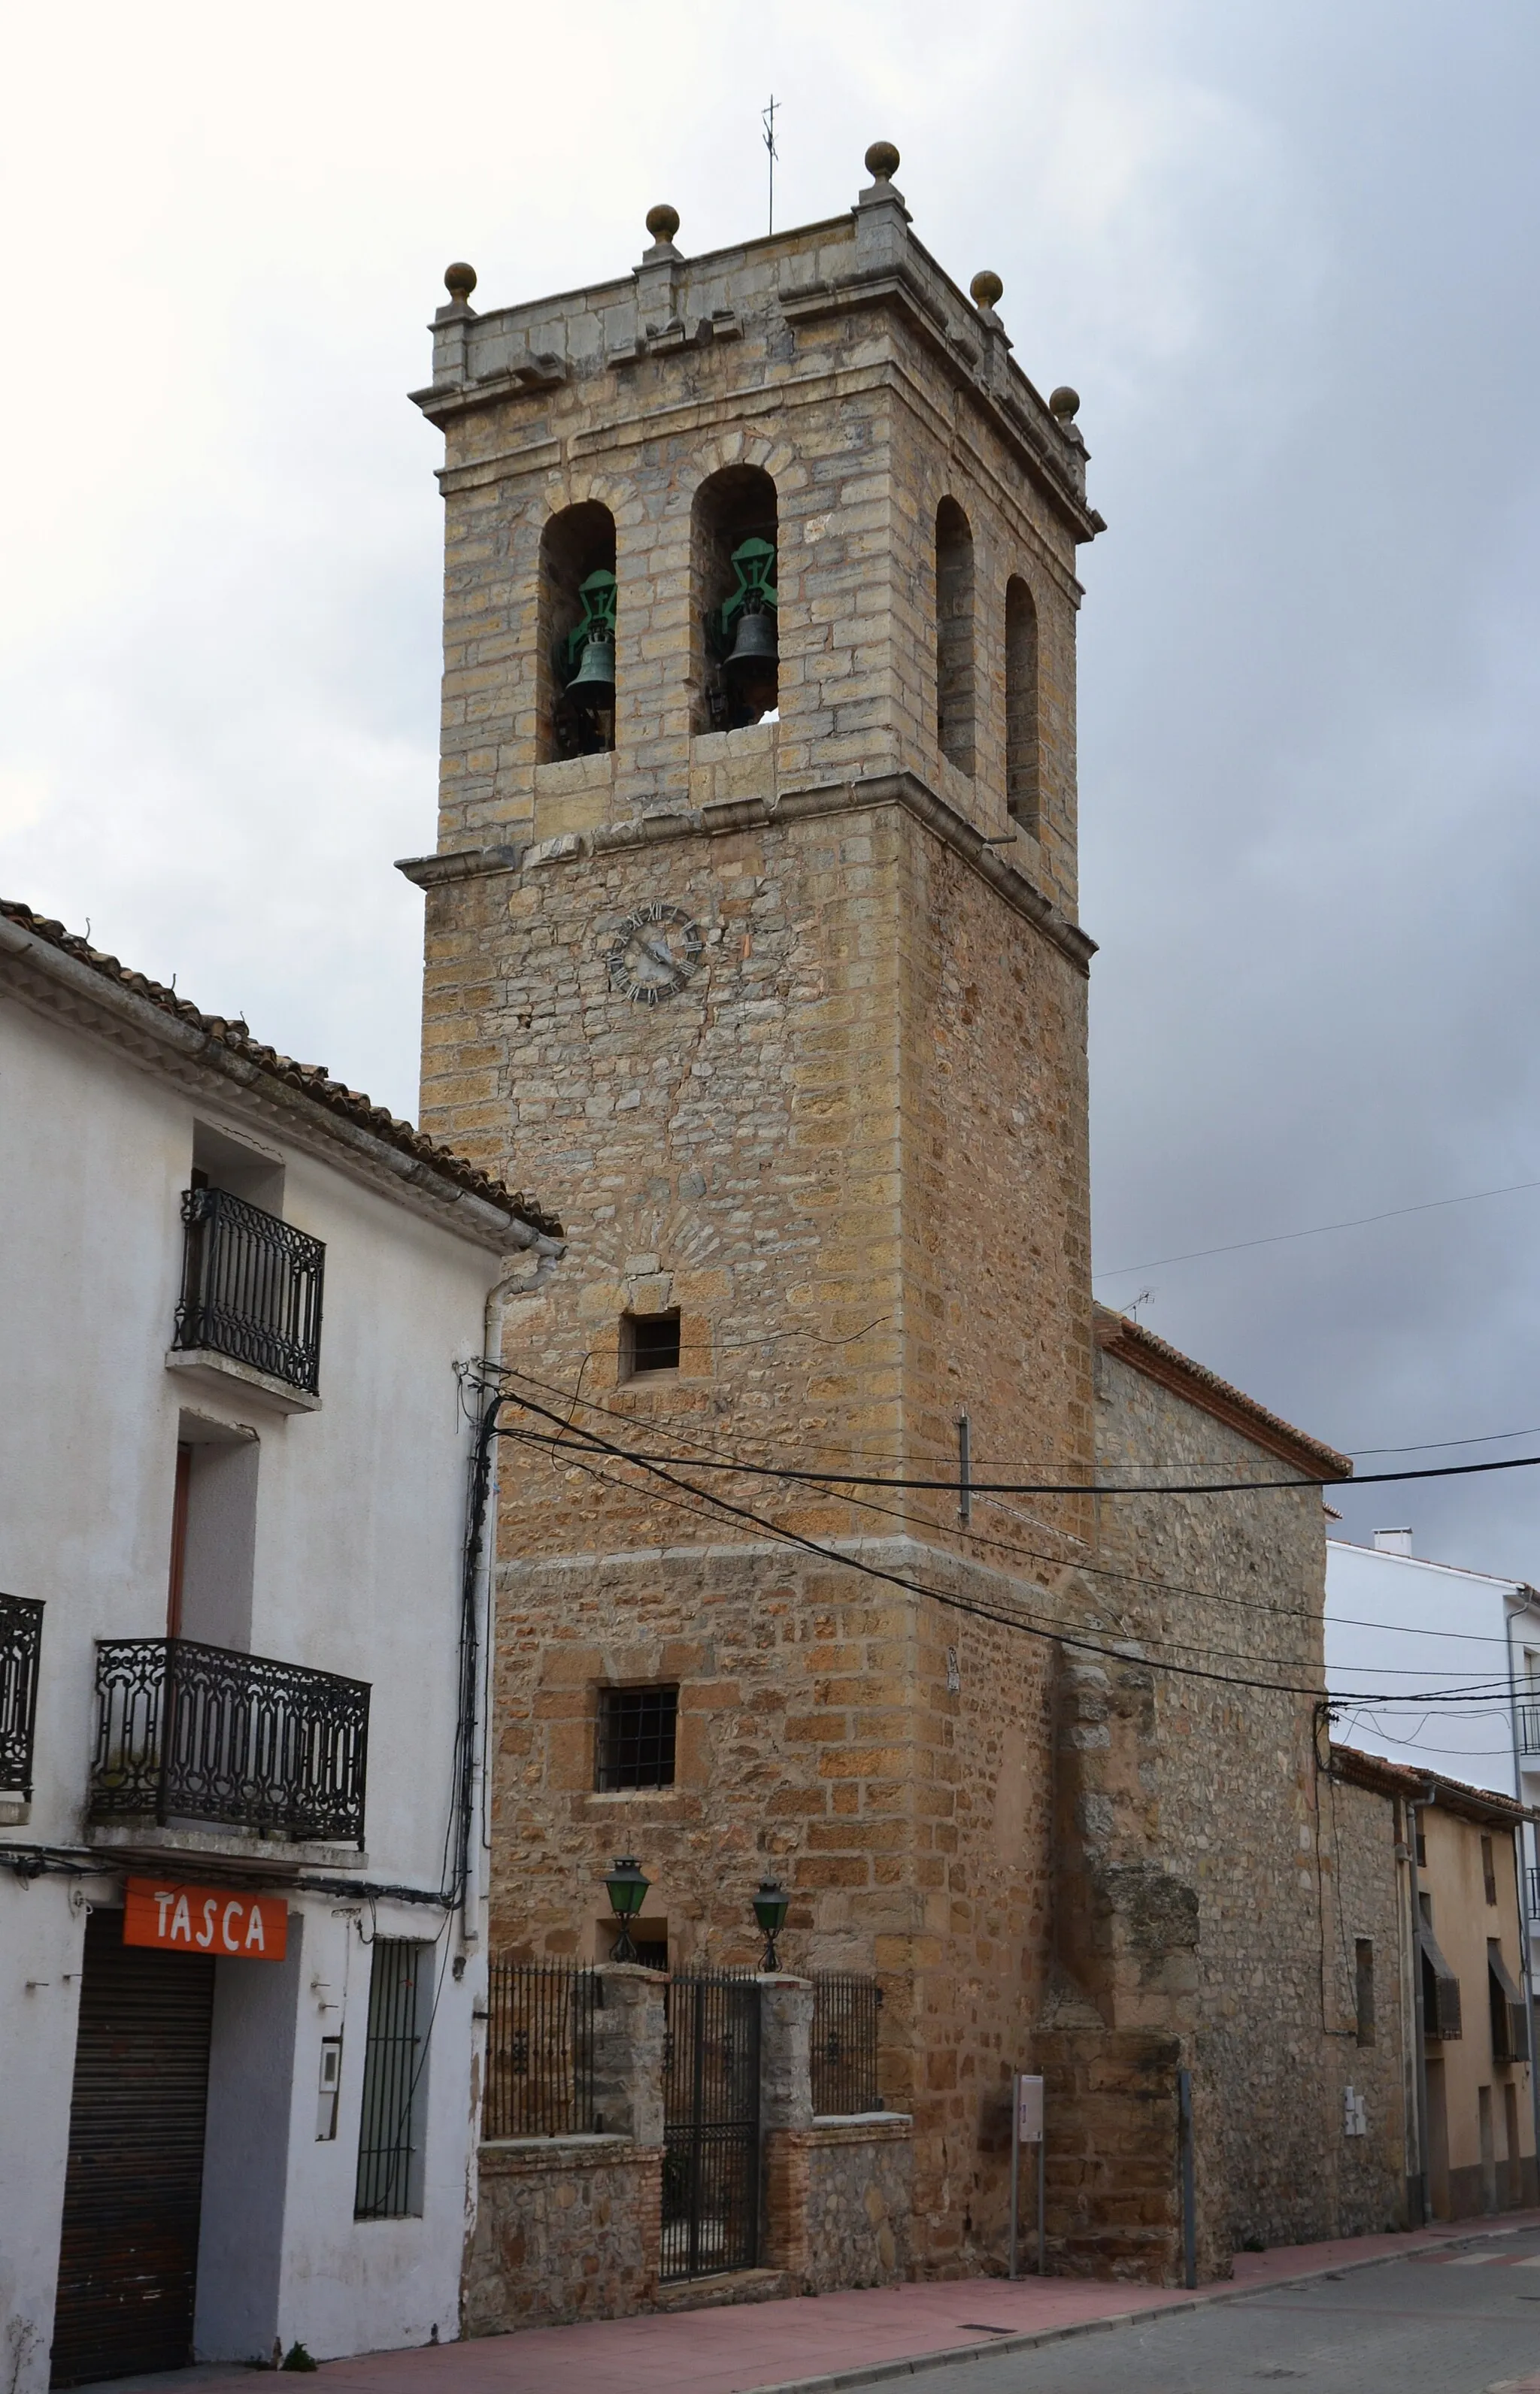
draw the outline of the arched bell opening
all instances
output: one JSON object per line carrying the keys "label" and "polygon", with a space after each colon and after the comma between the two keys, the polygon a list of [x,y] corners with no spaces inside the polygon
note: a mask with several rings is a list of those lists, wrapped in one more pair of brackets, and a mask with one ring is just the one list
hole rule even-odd
{"label": "arched bell opening", "polygon": [[608,507],[590,500],[566,508],[546,521],[541,544],[539,758],[546,761],[612,750],[614,744],[617,597],[615,524]]}
{"label": "arched bell opening", "polygon": [[954,767],[971,778],[975,773],[974,574],[972,533],[966,514],[954,500],[945,497],[937,510],[935,541],[937,723],[940,751]]}
{"label": "arched bell opening", "polygon": [[700,486],[693,508],[697,705],[695,729],[701,731],[732,730],[761,721],[778,712],[778,514],[775,484],[767,472],[748,465],[723,468]]}
{"label": "arched bell opening", "polygon": [[1007,791],[1008,815],[1034,836],[1038,835],[1040,816],[1039,676],[1037,612],[1030,588],[1020,576],[1013,576],[1007,584],[1006,610]]}

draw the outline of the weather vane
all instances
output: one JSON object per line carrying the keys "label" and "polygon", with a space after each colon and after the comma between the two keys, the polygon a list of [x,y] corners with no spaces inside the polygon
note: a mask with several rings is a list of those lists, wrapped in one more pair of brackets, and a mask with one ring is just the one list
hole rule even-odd
{"label": "weather vane", "polygon": [[762,111],[763,137],[769,158],[769,210],[768,231],[773,232],[774,168],[778,153],[775,136],[775,124],[778,103],[772,93],[766,110]]}

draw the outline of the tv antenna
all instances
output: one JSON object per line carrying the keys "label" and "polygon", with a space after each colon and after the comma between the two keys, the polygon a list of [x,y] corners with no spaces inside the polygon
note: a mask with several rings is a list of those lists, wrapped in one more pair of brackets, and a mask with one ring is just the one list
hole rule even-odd
{"label": "tv antenna", "polygon": [[775,133],[775,119],[779,104],[772,93],[767,107],[762,111],[763,138],[768,153],[769,168],[769,206],[768,231],[773,232],[774,168],[778,154]]}

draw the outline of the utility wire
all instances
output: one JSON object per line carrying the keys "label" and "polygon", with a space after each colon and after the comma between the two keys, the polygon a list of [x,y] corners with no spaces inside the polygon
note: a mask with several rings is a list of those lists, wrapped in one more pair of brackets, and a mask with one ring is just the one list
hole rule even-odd
{"label": "utility wire", "polygon": [[1533,1180],[1396,1208],[1284,1233],[1270,1234],[1219,1245],[1093,1273],[1093,1281],[1162,1269],[1188,1261],[1250,1250],[1270,1244],[1290,1243],[1417,1214],[1540,1189],[1540,1181]]}
{"label": "utility wire", "polygon": [[[1157,1661],[1072,1633],[1064,1624],[1041,1624],[1031,1615],[969,1599],[823,1544],[727,1498],[681,1481],[663,1460],[631,1451],[587,1432],[582,1450],[559,1414],[526,1397],[515,1396],[510,1401],[560,1430],[560,1440],[539,1439],[509,1426],[500,1426],[499,1434],[542,1445],[563,1445],[580,1469],[582,1452],[641,1467],[692,1502],[697,1514],[703,1503],[731,1519],[746,1522],[774,1540],[962,1613],[991,1620],[1045,1642],[1060,1642],[1073,1651],[1094,1653],[1103,1660],[1141,1664],[1178,1677],[1324,1700],[1324,1689],[1204,1669],[1197,1665]],[[1349,1691],[1332,1700],[1366,1705],[1387,1701],[1371,1691]],[[1442,1691],[1405,1692],[1397,1700],[1402,1703],[1441,1702]],[[1129,1638],[1123,1647],[1143,1642]]]}
{"label": "utility wire", "polygon": [[[1125,1582],[1148,1594],[1188,1598],[1267,1616],[1270,1620],[1295,1619],[1381,1630],[1390,1634],[1502,1646],[1505,1641],[1477,1633],[1418,1628],[1250,1598],[1187,1584],[1153,1579],[1138,1572],[1091,1561],[1079,1555],[1069,1558],[970,1528],[967,1534],[968,1546],[1099,1578]],[[881,1519],[907,1524],[913,1517],[903,1508],[882,1505],[871,1497],[848,1493],[837,1500]],[[494,1366],[504,1375],[568,1402],[571,1392],[513,1366]],[[720,1445],[676,1432],[678,1440],[719,1463],[729,1461]],[[633,1419],[595,1399],[582,1399],[582,1408],[633,1427]],[[696,1456],[676,1454],[671,1459],[680,1470],[693,1467]],[[565,1442],[554,1438],[547,1442],[554,1450]],[[1404,1677],[1399,1666],[1385,1666],[1387,1670]],[[948,1481],[948,1493],[955,1493],[955,1483]],[[950,1524],[933,1524],[937,1528],[950,1531]],[[998,1499],[984,1500],[998,1506]]]}

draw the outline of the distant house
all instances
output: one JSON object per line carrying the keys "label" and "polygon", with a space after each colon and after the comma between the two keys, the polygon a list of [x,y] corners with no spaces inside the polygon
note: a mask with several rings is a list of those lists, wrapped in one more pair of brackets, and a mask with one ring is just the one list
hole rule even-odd
{"label": "distant house", "polygon": [[492,1305],[505,1275],[534,1277],[559,1247],[539,1210],[324,1074],[297,1065],[15,904],[0,904],[0,2307],[11,2332],[9,2394],[212,2360],[266,2359],[298,2340],[316,2357],[456,2334],[473,2050],[483,1920],[478,1700],[483,1584],[467,1570],[467,1487],[478,1435],[454,1375],[497,1337]]}
{"label": "distant house", "polygon": [[[1533,2014],[1522,1959],[1520,1835],[1526,1816],[1513,1799],[1349,1748],[1331,1748],[1335,1796],[1345,1809],[1388,1808],[1377,1835],[1372,1817],[1340,1821],[1344,1885],[1339,1890],[1339,1934],[1352,1940],[1357,1998],[1357,2084],[1345,2097],[1345,2136],[1361,2138],[1386,2124],[1405,2134],[1411,2225],[1424,2218],[1457,2219],[1534,2203],[1537,2193]],[[1397,1923],[1394,1946],[1360,1932],[1375,1909]],[[1374,2117],[1360,2087],[1375,2087]]]}
{"label": "distant house", "polygon": [[[1540,1592],[1525,1584],[1414,1556],[1410,1529],[1378,1530],[1368,1548],[1336,1538],[1327,1542],[1325,1655],[1336,1736],[1360,1750],[1513,1798],[1532,1809],[1540,1804]],[[1525,1868],[1520,1888],[1532,1942],[1540,1930],[1540,1861],[1533,1824],[1522,1831]],[[1370,1706],[1353,1700],[1373,1693],[1393,1700]]]}

